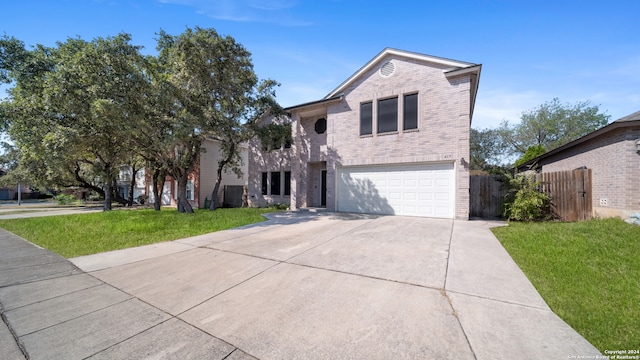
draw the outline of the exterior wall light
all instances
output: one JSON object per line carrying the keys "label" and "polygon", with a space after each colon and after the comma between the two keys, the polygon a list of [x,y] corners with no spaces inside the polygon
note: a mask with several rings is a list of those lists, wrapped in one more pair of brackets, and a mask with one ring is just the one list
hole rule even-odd
{"label": "exterior wall light", "polygon": [[636,152],[639,152],[640,154],[640,138],[638,140],[637,138],[635,142],[636,148]]}

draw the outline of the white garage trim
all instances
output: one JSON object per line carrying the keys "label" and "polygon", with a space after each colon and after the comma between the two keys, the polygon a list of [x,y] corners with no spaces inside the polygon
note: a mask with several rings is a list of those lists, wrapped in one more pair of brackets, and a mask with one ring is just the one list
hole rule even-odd
{"label": "white garage trim", "polygon": [[454,163],[412,163],[414,164],[343,167],[337,170],[337,183],[336,209],[340,212],[386,214],[447,218],[453,218],[455,213],[455,178]]}

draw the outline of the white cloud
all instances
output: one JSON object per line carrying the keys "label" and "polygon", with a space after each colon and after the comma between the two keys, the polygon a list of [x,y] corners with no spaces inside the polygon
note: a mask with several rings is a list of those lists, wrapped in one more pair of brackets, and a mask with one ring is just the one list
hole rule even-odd
{"label": "white cloud", "polygon": [[497,128],[504,119],[510,122],[519,122],[520,116],[523,112],[533,108],[547,100],[544,95],[536,91],[518,91],[506,88],[482,91],[480,88],[476,102],[473,120],[472,127],[479,129],[486,128]]}
{"label": "white cloud", "polygon": [[292,12],[298,3],[294,1],[274,0],[263,1],[249,0],[219,0],[215,1],[201,0],[156,0],[162,3],[190,6],[196,9],[196,13],[211,17],[217,19],[238,22],[250,22],[269,23],[292,27],[313,25],[313,22],[298,18]]}
{"label": "white cloud", "polygon": [[291,8],[295,6],[297,2],[293,1],[271,0],[254,0],[248,2],[248,5],[254,8],[262,10],[279,10]]}

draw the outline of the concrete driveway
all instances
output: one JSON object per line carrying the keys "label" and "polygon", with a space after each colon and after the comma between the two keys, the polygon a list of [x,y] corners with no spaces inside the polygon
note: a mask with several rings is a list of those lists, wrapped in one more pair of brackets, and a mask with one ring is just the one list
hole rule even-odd
{"label": "concrete driveway", "polygon": [[[265,223],[175,241],[72,259],[81,272],[49,253],[48,264],[56,264],[58,270],[39,273],[23,268],[30,276],[20,276],[19,258],[25,256],[23,247],[10,233],[3,234],[0,242],[16,265],[0,271],[0,299],[5,320],[30,359],[74,358],[107,359],[356,359],[499,359],[528,358],[563,359],[600,353],[558,317],[550,309],[489,230],[493,223],[405,217],[301,213],[276,213]],[[27,256],[45,258],[44,252]]]}

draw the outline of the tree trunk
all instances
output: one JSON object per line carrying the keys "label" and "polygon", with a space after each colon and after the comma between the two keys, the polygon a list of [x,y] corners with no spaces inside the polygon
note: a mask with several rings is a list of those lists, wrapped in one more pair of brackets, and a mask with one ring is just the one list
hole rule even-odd
{"label": "tree trunk", "polygon": [[164,172],[157,168],[154,172],[152,181],[153,181],[154,211],[160,211],[162,203],[162,196],[166,175]]}
{"label": "tree trunk", "polygon": [[77,184],[71,184],[68,186],[74,186],[78,185],[85,188],[92,190],[99,194],[100,196],[105,197],[105,195],[104,188],[101,188],[90,183],[83,178],[80,174],[81,169],[79,163],[76,163],[76,168],[75,166],[74,172],[75,180],[79,183]]}
{"label": "tree trunk", "polygon": [[224,170],[224,168],[231,160],[235,150],[235,143],[233,143],[230,148],[229,155],[224,159],[219,161],[218,163],[217,176],[215,185],[211,195],[211,199],[209,209],[210,211],[214,211],[216,209],[217,205],[218,194],[221,183],[222,178],[222,174]]}
{"label": "tree trunk", "polygon": [[131,174],[132,172],[130,183],[128,195],[128,201],[127,206],[132,207],[134,202],[134,190],[136,183],[136,175],[138,171],[134,166],[131,166]]}
{"label": "tree trunk", "polygon": [[194,213],[194,211],[186,196],[186,191],[188,179],[188,175],[183,175],[175,179],[177,184],[177,196],[176,198],[177,202],[177,206],[178,212],[185,213]]}
{"label": "tree trunk", "polygon": [[120,195],[118,191],[117,180],[113,178],[112,185],[112,201],[115,201],[124,206],[128,205],[128,200]]}
{"label": "tree trunk", "polygon": [[112,192],[113,194],[112,184],[111,180],[109,180],[105,182],[104,187],[104,196],[103,211],[108,211],[112,210]]}
{"label": "tree trunk", "polygon": [[[217,205],[217,200],[219,189],[221,182],[221,177],[219,174],[214,187],[212,191],[210,204],[209,205],[209,209],[210,211],[214,211],[216,209]],[[218,172],[220,172],[219,169]]]}

